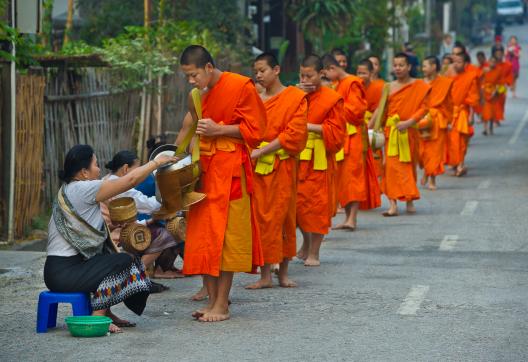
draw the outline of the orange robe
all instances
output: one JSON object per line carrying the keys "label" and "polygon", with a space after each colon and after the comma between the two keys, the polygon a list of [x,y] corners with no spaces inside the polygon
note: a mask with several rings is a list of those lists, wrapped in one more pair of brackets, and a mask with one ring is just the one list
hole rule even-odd
{"label": "orange robe", "polygon": [[[481,89],[482,83],[482,78],[484,73],[484,69],[488,66],[487,62],[482,65],[475,66],[474,68],[477,75],[477,85],[479,89]],[[484,101],[482,93],[481,94],[479,103],[474,107],[473,108],[475,113],[480,115],[482,112],[482,107],[484,103]]]}
{"label": "orange robe", "polygon": [[338,200],[340,205],[344,206],[352,202],[356,202],[365,201],[367,197],[366,183],[365,178],[365,163],[363,151],[363,131],[365,127],[364,116],[367,109],[367,102],[365,97],[365,93],[362,81],[359,77],[351,75],[339,81],[336,91],[342,96],[344,101],[343,116],[347,123],[347,131],[344,138],[344,158],[337,161],[337,180]]}
{"label": "orange robe", "polygon": [[475,72],[464,71],[464,72],[453,77],[454,81],[451,89],[451,93],[454,107],[451,128],[448,132],[447,164],[451,166],[456,166],[464,162],[471,133],[471,129],[469,116],[470,112],[470,107],[474,107],[479,103],[480,93],[477,84],[477,77]]}
{"label": "orange robe", "polygon": [[418,132],[416,128],[412,127],[401,133],[408,135],[408,142],[410,150],[410,161],[401,161],[400,157],[403,150],[399,149],[400,154],[395,156],[390,156],[389,145],[391,142],[390,136],[392,127],[387,124],[391,117],[399,116],[401,121],[405,121],[411,119],[418,121],[426,114],[427,106],[427,96],[431,88],[423,80],[416,80],[389,95],[387,103],[387,111],[386,118],[384,123],[386,140],[384,173],[382,181],[382,190],[389,199],[404,201],[411,201],[421,198],[416,184],[417,180],[416,170],[416,166],[418,162]]}
{"label": "orange robe", "polygon": [[191,206],[188,214],[187,235],[185,249],[184,274],[203,274],[218,276],[221,271],[248,272],[256,270],[256,266],[264,265],[258,227],[255,220],[253,197],[253,175],[248,148],[257,148],[263,138],[266,122],[266,111],[252,81],[248,78],[234,73],[224,72],[215,86],[210,89],[202,98],[203,118],[210,118],[217,123],[225,125],[239,125],[242,139],[226,137],[201,137],[200,141],[201,187],[200,191],[206,193],[207,197],[202,201]]}
{"label": "orange robe", "polygon": [[[379,180],[383,173],[383,151],[380,149],[375,151],[371,149],[368,140],[368,130],[365,125],[362,136],[363,136],[364,153],[365,161],[365,173],[367,197],[365,201],[360,202],[360,210],[367,210],[377,208],[381,206],[381,192]],[[373,80],[365,89],[365,93],[367,102],[367,111],[369,120],[372,115],[378,106],[380,101],[385,83],[385,81],[381,79]],[[365,117],[367,119],[367,113]]]}
{"label": "orange robe", "polygon": [[[513,69],[511,63],[506,61],[500,61],[502,62],[497,62],[496,67],[500,69],[502,74],[501,82],[500,82],[502,86],[507,87],[512,86],[514,79]],[[506,92],[498,95],[497,103],[498,105],[496,111],[496,121],[500,122],[504,120],[505,109],[506,99]]]}
{"label": "orange robe", "polygon": [[331,219],[335,212],[335,154],[342,148],[345,134],[345,122],[343,116],[343,101],[339,94],[327,87],[322,87],[316,91],[308,94],[308,123],[323,125],[322,137],[324,144],[327,166],[326,170],[314,170],[315,155],[309,160],[300,160],[298,173],[297,196],[297,225],[305,232],[327,234],[331,224]]}
{"label": "orange robe", "polygon": [[278,138],[282,149],[290,157],[281,160],[281,156],[276,153],[272,172],[268,174],[262,174],[255,168],[254,184],[256,215],[259,227],[265,264],[281,263],[285,258],[292,258],[296,253],[295,226],[292,235],[287,223],[288,218],[295,220],[295,208],[297,173],[297,155],[305,148],[307,137],[307,117],[308,105],[305,93],[297,88],[291,86],[264,102],[267,115],[267,122],[264,142],[270,142]]}
{"label": "orange robe", "polygon": [[495,121],[497,118],[497,114],[500,114],[498,96],[496,93],[498,88],[501,84],[502,78],[502,73],[500,68],[495,67],[484,72],[481,84],[481,88],[484,100],[484,103],[482,109],[482,121],[484,122]]}
{"label": "orange robe", "polygon": [[439,76],[430,83],[431,89],[428,100],[429,115],[432,121],[432,126],[430,131],[431,137],[427,139],[420,138],[420,160],[426,176],[436,176],[444,173],[444,168],[446,149],[447,127],[451,120],[453,109],[453,104],[451,95],[452,79],[443,76]]}

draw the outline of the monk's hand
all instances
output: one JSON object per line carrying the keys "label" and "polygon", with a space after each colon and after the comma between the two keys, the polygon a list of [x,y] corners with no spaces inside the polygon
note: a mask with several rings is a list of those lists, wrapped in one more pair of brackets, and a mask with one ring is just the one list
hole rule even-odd
{"label": "monk's hand", "polygon": [[314,92],[316,87],[313,84],[309,83],[300,83],[296,85],[298,86],[297,87],[307,93],[309,93]]}
{"label": "monk's hand", "polygon": [[398,122],[396,126],[399,131],[403,131],[409,129],[407,128],[411,127],[414,121],[412,120],[408,120],[406,121],[402,121]]}
{"label": "monk's hand", "polygon": [[196,134],[208,137],[212,137],[221,136],[222,134],[222,126],[217,123],[211,119],[209,118],[204,118],[206,119],[202,119],[198,120],[197,128],[196,130]]}
{"label": "monk's hand", "polygon": [[256,159],[263,155],[262,149],[254,149],[251,153],[251,159]]}

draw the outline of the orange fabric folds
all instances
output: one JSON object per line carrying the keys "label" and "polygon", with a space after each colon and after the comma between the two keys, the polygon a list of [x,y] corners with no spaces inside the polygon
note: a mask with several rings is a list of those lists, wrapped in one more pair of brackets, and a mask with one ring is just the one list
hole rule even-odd
{"label": "orange fabric folds", "polygon": [[[389,199],[404,201],[409,201],[419,199],[420,195],[416,183],[417,179],[416,174],[416,168],[418,161],[418,132],[416,128],[411,127],[407,129],[410,152],[411,157],[410,162],[401,162],[399,155],[393,156],[389,156],[388,149],[390,142],[391,127],[385,126],[385,136],[386,138],[384,174],[382,180],[382,190]],[[388,99],[386,119],[398,115],[400,120],[404,121],[411,119],[418,121],[426,114],[427,108],[427,97],[431,87],[421,80],[416,80],[411,83],[390,94]]]}
{"label": "orange fabric folds", "polygon": [[289,259],[296,255],[295,216],[296,186],[298,161],[296,156],[305,148],[307,137],[307,117],[308,105],[305,93],[294,87],[288,87],[280,93],[264,102],[267,115],[267,123],[264,141],[270,142],[278,138],[282,148],[290,157],[282,159],[276,154],[272,173],[264,175],[255,171],[254,180],[254,190],[257,220],[259,225],[264,258],[264,262],[268,264],[279,263],[285,258]]}
{"label": "orange fabric folds", "polygon": [[326,87],[322,87],[315,92],[308,94],[308,123],[323,125],[321,137],[324,143],[327,162],[327,167],[323,170],[314,170],[314,158],[299,161],[299,168],[297,188],[297,225],[304,231],[327,235],[336,206],[335,170],[335,154],[342,148],[345,134],[345,122],[343,118],[343,101],[339,94]]}
{"label": "orange fabric folds", "polygon": [[344,101],[343,115],[344,119],[347,123],[347,130],[344,140],[344,156],[342,160],[337,159],[337,194],[339,203],[344,206],[352,202],[366,201],[367,195],[365,176],[365,166],[363,136],[363,128],[365,127],[364,116],[367,106],[367,102],[365,96],[365,91],[360,78],[351,75],[340,81],[336,90],[342,97]]}
{"label": "orange fabric folds", "polygon": [[232,73],[224,72],[216,85],[207,92],[202,98],[203,117],[225,125],[239,125],[242,140],[226,138],[203,138],[200,145],[201,153],[200,161],[202,168],[201,189],[207,196],[203,201],[191,206],[188,214],[187,235],[185,249],[184,274],[203,274],[218,276],[221,271],[250,272],[263,264],[263,258],[259,232],[255,217],[253,195],[254,182],[248,147],[255,148],[259,145],[263,137],[266,123],[264,107],[251,80],[246,77]]}

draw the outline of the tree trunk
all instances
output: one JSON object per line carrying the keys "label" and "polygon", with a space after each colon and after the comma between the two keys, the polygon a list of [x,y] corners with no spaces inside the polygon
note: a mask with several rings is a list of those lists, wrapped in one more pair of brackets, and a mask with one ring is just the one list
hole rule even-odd
{"label": "tree trunk", "polygon": [[65,29],[64,36],[63,46],[67,44],[69,42],[70,38],[70,34],[72,29],[73,23],[74,4],[74,0],[68,0],[68,4],[67,17]]}

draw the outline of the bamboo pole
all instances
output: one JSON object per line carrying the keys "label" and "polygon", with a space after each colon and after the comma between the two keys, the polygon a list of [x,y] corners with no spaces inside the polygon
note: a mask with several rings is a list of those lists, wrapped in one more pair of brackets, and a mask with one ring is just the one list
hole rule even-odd
{"label": "bamboo pole", "polygon": [[68,0],[68,4],[67,17],[65,30],[64,37],[63,46],[67,44],[69,42],[70,38],[70,34],[72,29],[73,23],[74,4],[74,0]]}

